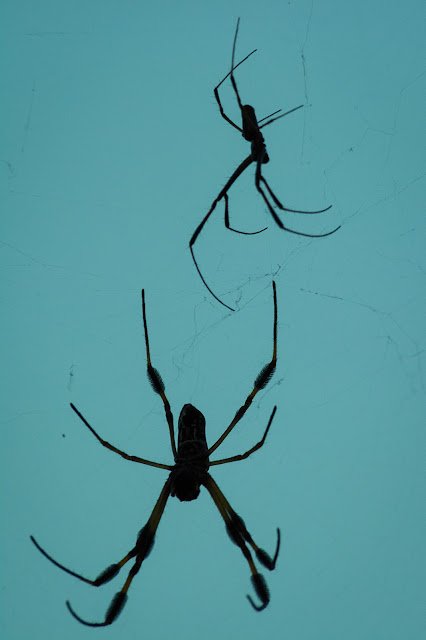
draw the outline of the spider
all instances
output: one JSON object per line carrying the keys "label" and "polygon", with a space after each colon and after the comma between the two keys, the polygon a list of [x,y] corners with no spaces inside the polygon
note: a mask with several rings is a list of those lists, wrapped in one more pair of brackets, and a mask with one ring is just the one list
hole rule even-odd
{"label": "spider", "polygon": [[263,367],[254,382],[254,387],[225,430],[212,446],[208,447],[205,434],[205,419],[202,413],[191,404],[185,404],[181,411],[178,422],[178,439],[177,448],[175,443],[173,417],[169,402],[165,394],[165,386],[159,372],[152,366],[150,352],[145,305],[145,293],[142,289],[142,307],[147,363],[147,375],[154,391],[159,394],[163,402],[174,460],[174,465],[163,464],[127,454],[101,437],[72,403],[71,408],[102,445],[127,460],[166,470],[170,472],[152,512],[148,520],[137,536],[136,543],[124,557],[104,570],[94,579],[87,578],[65,567],[46,552],[31,535],[30,538],[39,551],[52,563],[67,573],[92,586],[100,586],[113,579],[128,561],[135,560],[121,589],[112,600],[103,622],[89,622],[79,616],[67,600],[66,605],[74,618],[84,625],[92,627],[100,627],[112,624],[121,612],[127,600],[127,593],[134,578],[152,549],[156,532],[169,496],[175,496],[181,501],[191,501],[198,498],[202,484],[207,489],[225,523],[226,530],[230,538],[240,549],[250,568],[252,584],[261,604],[256,604],[248,594],[247,599],[255,610],[262,611],[268,604],[270,599],[268,587],[263,576],[257,569],[248,546],[252,548],[259,563],[271,571],[275,568],[280,546],[280,530],[277,528],[277,540],[275,552],[272,558],[254,542],[242,519],[233,509],[208,471],[209,466],[225,464],[245,459],[263,446],[276,411],[274,407],[261,440],[244,453],[213,461],[209,460],[210,455],[221,445],[247,411],[258,392],[268,384],[276,368],[277,356],[277,300],[275,282],[273,282],[274,315],[273,330],[273,352],[271,361]]}
{"label": "spider", "polygon": [[[310,234],[295,230],[285,226],[272,205],[270,199],[276,207],[283,211],[302,214],[316,214],[328,211],[331,205],[321,210],[312,211],[298,210],[284,207],[272,190],[262,173],[262,164],[268,163],[269,159],[264,138],[261,132],[262,128],[300,109],[303,105],[298,106],[278,116],[274,117],[281,109],[258,121],[254,109],[251,105],[243,105],[238,90],[233,71],[249,58],[258,49],[254,50],[236,65],[234,65],[236,44],[240,21],[238,17],[233,45],[230,71],[219,83],[214,89],[215,98],[218,104],[221,116],[231,125],[241,133],[245,140],[251,143],[251,153],[236,169],[213,202],[209,210],[195,230],[189,242],[189,246],[193,261],[199,275],[204,285],[218,302],[232,311],[234,310],[217,297],[207,283],[201,272],[194,253],[194,245],[197,239],[219,201],[223,198],[225,202],[225,212],[224,216],[226,228],[237,233],[248,235],[253,235],[263,232],[266,228],[253,232],[238,231],[230,226],[229,217],[228,191],[241,174],[254,162],[256,163],[255,178],[255,185],[257,190],[261,195],[269,211],[278,227],[290,233],[301,236],[313,238],[326,237],[335,233],[341,226],[322,234]],[[242,127],[237,126],[225,113],[219,95],[218,89],[229,76],[236,96],[242,119]],[[265,120],[268,120],[260,126],[258,125]],[[268,196],[264,190],[262,184],[266,189]]]}

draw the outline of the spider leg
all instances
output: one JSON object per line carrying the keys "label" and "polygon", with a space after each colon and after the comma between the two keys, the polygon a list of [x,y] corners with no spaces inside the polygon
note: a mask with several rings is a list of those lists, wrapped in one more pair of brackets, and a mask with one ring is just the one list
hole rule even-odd
{"label": "spider leg", "polygon": [[263,436],[260,441],[247,451],[243,454],[236,455],[228,458],[222,459],[215,461],[209,461],[209,466],[217,465],[237,461],[243,460],[249,457],[253,453],[261,448],[264,444],[268,433],[276,412],[277,407],[275,406],[272,412]]}
{"label": "spider leg", "polygon": [[[217,100],[223,117],[242,133],[247,140],[252,140],[252,137],[247,137],[243,134],[245,129],[244,122],[249,122],[249,131],[260,131],[260,129],[285,116],[303,107],[303,105],[300,105],[275,118],[271,117],[282,111],[280,109],[260,120],[257,120],[254,114],[254,110],[251,108],[248,110],[249,105],[243,105],[239,93],[234,75],[234,71],[240,64],[246,60],[248,56],[234,67],[234,63],[236,44],[239,27],[240,19],[238,17],[233,46],[231,64],[231,71],[227,74],[231,76],[231,81],[237,100],[241,113],[243,122],[243,127],[242,129],[233,123],[223,112],[220,102],[216,86],[215,95]],[[260,122],[269,118],[270,119],[260,127],[259,126]],[[256,51],[255,50],[248,55],[250,55]],[[221,81],[223,82],[227,76]]]}
{"label": "spider leg", "polygon": [[[258,50],[254,50],[236,65],[234,64],[236,43],[238,33],[240,18],[238,18],[234,39],[231,62],[231,69],[228,73],[214,89],[214,94],[219,107],[220,112],[223,118],[243,135],[247,139],[244,129],[244,123],[248,121],[250,122],[252,128],[258,129],[257,120],[253,122],[248,111],[242,103],[240,97],[233,72],[241,64],[254,53]],[[221,85],[229,76],[234,90],[241,113],[243,122],[243,128],[240,127],[231,120],[225,113],[222,106],[218,90]],[[279,110],[270,115],[273,115],[281,110]]]}
{"label": "spider leg", "polygon": [[[261,121],[262,122],[268,118],[271,118],[275,115],[281,111],[282,111],[282,109],[278,109],[278,110],[261,119],[257,121],[258,125]],[[273,120],[271,121],[273,121],[279,118],[273,118]],[[282,117],[284,116],[280,116],[278,117]],[[287,114],[282,114],[285,115]],[[259,129],[261,128],[260,126]]]}
{"label": "spider leg", "polygon": [[145,293],[143,288],[142,293],[142,309],[147,361],[147,375],[153,389],[161,398],[163,402],[166,418],[168,425],[172,451],[175,460],[177,456],[177,451],[175,442],[174,431],[173,416],[171,411],[170,404],[165,394],[165,386],[161,376],[157,369],[152,366],[150,354],[148,331],[146,318],[145,297]]}
{"label": "spider leg", "polygon": [[253,389],[247,398],[244,404],[239,408],[230,424],[220,437],[209,449],[207,455],[210,456],[212,452],[216,450],[237,424],[242,418],[252,403],[253,400],[257,393],[267,385],[273,375],[276,367],[277,357],[277,305],[276,286],[273,280],[274,312],[273,341],[273,353],[271,361],[262,368],[255,380]]}
{"label": "spider leg", "polygon": [[191,249],[198,237],[210,216],[213,212],[217,204],[227,193],[231,187],[237,179],[253,161],[251,154],[247,157],[246,157],[233,173],[224,186],[216,198],[213,202],[209,210],[195,230],[190,240],[189,245]]}
{"label": "spider leg", "polygon": [[332,208],[332,204],[321,210],[310,211],[302,210],[296,210],[285,207],[282,204],[275,195],[264,177],[260,174],[260,181],[265,185],[267,189],[269,194],[273,200],[276,206],[280,208],[281,210],[286,211],[302,214],[317,214],[325,212]]}
{"label": "spider leg", "polygon": [[236,233],[246,235],[255,235],[260,233],[266,230],[268,228],[266,227],[258,231],[252,232],[248,232],[237,230],[230,226],[229,215],[229,206],[228,201],[229,199],[227,194],[224,194],[225,204],[225,226],[230,230]]}
{"label": "spider leg", "polygon": [[202,221],[198,226],[190,240],[189,247],[193,262],[195,266],[199,276],[204,285],[209,292],[221,305],[225,307],[231,311],[234,311],[234,309],[222,301],[220,299],[213,291],[207,283],[201,271],[195,256],[193,246],[197,238],[208,219],[213,212],[219,199],[216,198],[212,204],[210,209]]}
{"label": "spider leg", "polygon": [[331,205],[323,210],[313,211],[309,211],[295,210],[284,207],[272,191],[266,180],[261,173],[262,158],[266,150],[264,150],[258,156],[257,161],[255,179],[255,184],[256,188],[263,198],[268,209],[277,225],[282,229],[290,233],[301,236],[314,238],[325,237],[334,234],[339,229],[341,225],[330,231],[322,234],[310,234],[294,230],[284,225],[272,206],[267,197],[260,184],[262,182],[266,187],[270,196],[274,202],[281,210],[295,213],[306,214],[315,214],[324,212],[330,209]]}
{"label": "spider leg", "polygon": [[257,51],[257,48],[250,53],[236,65],[231,67],[233,68],[227,74],[219,83],[214,89],[215,98],[219,107],[220,113],[223,118],[230,124],[239,131],[242,132],[242,129],[236,124],[225,114],[219,95],[218,89],[223,83],[233,72],[233,71],[249,58],[251,55]]}
{"label": "spider leg", "polygon": [[238,18],[237,23],[234,39],[233,46],[231,62],[231,73],[230,71],[231,82],[234,89],[241,112],[243,113],[244,109],[241,101],[236,83],[233,73],[234,69],[234,63],[236,44],[238,33],[239,28],[240,18]]}
{"label": "spider leg", "polygon": [[231,82],[233,86],[241,112],[243,113],[243,107],[238,91],[233,73],[236,68],[237,68],[254,53],[258,50],[255,49],[236,65],[234,65],[235,55],[236,42],[238,33],[240,18],[238,18],[234,38],[231,62],[231,69],[228,73],[220,82],[214,89],[214,94],[220,110],[222,117],[230,124],[239,131],[243,134],[243,130],[230,119],[225,113],[222,106],[219,95],[218,90],[224,81],[231,75]]}
{"label": "spider leg", "polygon": [[[136,561],[130,570],[126,580],[121,590],[115,594],[108,609],[103,622],[89,622],[81,618],[74,610],[69,601],[65,602],[68,609],[73,617],[82,624],[86,626],[95,627],[107,626],[113,623],[121,612],[125,605],[127,600],[127,592],[131,584],[133,579],[140,569],[142,563],[149,555],[153,547],[155,534],[166,505],[170,492],[170,478],[168,478],[162,490],[155,506],[148,521],[139,533],[135,546],[119,564],[113,565],[97,578],[97,581],[110,570],[112,575],[108,575],[101,584],[105,583],[117,574],[119,570],[127,561],[136,556]],[[90,584],[99,585],[85,579],[78,575],[66,569],[54,561],[44,551],[44,555],[53,561],[56,565],[75,576],[82,579]]]}
{"label": "spider leg", "polygon": [[136,462],[151,466],[168,470],[172,471],[173,467],[172,466],[159,463],[144,459],[137,456],[130,455],[117,448],[111,444],[107,441],[101,438],[76,407],[71,403],[70,404],[72,409],[102,445],[112,451],[118,453],[122,457],[127,460]]}
{"label": "spider leg", "polygon": [[251,597],[247,596],[248,600],[255,610],[260,611],[264,609],[270,601],[269,590],[263,575],[258,572],[246,542],[252,547],[258,561],[269,570],[272,571],[275,567],[280,547],[280,530],[277,528],[277,543],[275,553],[272,559],[268,553],[256,545],[249,533],[242,518],[234,511],[218,486],[211,476],[207,473],[207,478],[204,483],[220,513],[224,521],[227,532],[230,538],[240,549],[248,563],[252,574],[251,579],[255,591],[261,602],[260,605],[255,604]]}
{"label": "spider leg", "polygon": [[[300,105],[294,108],[293,108],[277,117],[267,121],[261,126],[258,128],[260,129],[274,122],[279,119],[284,117],[303,107],[305,105]],[[258,124],[259,124],[268,118],[270,118],[281,110],[281,109],[260,120],[258,120]]]}
{"label": "spider leg", "polygon": [[231,76],[231,82],[235,93],[242,117],[242,129],[238,128],[245,139],[252,142],[261,135],[260,130],[259,123],[266,119],[271,118],[268,122],[265,123],[261,126],[266,126],[276,120],[285,116],[302,107],[303,105],[298,106],[275,118],[271,117],[282,111],[280,109],[265,117],[258,121],[255,114],[254,108],[250,105],[243,105],[241,100],[233,71],[235,70],[234,61],[237,37],[238,34],[240,18],[238,18],[233,45],[230,76]]}
{"label": "spider leg", "polygon": [[231,176],[216,198],[213,202],[209,210],[195,230],[189,242],[189,247],[194,264],[203,283],[212,296],[222,305],[232,311],[234,311],[234,309],[223,302],[216,295],[209,286],[202,274],[194,254],[193,246],[219,201],[225,196],[232,185],[243,172],[253,161],[252,157],[250,154],[237,168]]}
{"label": "spider leg", "polygon": [[234,526],[241,530],[241,532],[244,538],[250,545],[255,553],[257,558],[260,563],[271,571],[275,568],[280,548],[281,536],[279,528],[277,528],[277,543],[273,558],[259,547],[255,543],[248,532],[242,519],[232,508],[226,498],[217,485],[212,477],[210,476],[213,485],[215,485],[215,490],[220,497],[222,503],[234,522]]}
{"label": "spider leg", "polygon": [[53,564],[65,572],[88,584],[95,586],[100,586],[113,579],[118,573],[121,567],[137,553],[133,550],[126,555],[120,562],[111,565],[99,574],[97,578],[93,580],[87,578],[69,569],[57,561],[44,550],[35,539],[33,536],[30,536],[31,541],[42,554],[45,557]]}

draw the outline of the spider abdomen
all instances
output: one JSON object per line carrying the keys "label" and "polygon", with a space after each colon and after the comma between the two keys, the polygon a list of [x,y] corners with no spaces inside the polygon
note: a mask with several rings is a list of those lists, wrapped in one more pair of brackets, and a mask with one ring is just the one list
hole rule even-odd
{"label": "spider abdomen", "polygon": [[199,496],[201,483],[203,484],[208,469],[202,465],[189,465],[186,463],[181,465],[176,465],[171,482],[171,496],[176,497],[181,501],[190,501],[194,500]]}

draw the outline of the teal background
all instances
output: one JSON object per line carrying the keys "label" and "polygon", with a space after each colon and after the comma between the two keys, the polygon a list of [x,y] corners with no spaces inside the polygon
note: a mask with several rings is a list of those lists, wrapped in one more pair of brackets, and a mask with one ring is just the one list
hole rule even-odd
{"label": "teal background", "polygon": [[[424,475],[425,343],[424,79],[421,2],[254,1],[177,2],[13,0],[1,3],[3,112],[1,154],[2,198],[1,248],[2,452],[2,638],[14,639],[138,638],[163,639],[421,640],[425,624],[425,479]],[[208,443],[219,436],[245,398],[260,368],[271,358],[272,278],[278,283],[279,349],[276,375],[217,453],[224,457],[245,451],[259,439],[274,404],[279,407],[265,447],[246,461],[211,469],[214,477],[260,546],[273,551],[277,525],[283,530],[282,548],[276,571],[265,576],[271,589],[271,605],[260,615],[252,611],[244,595],[252,592],[247,564],[229,537],[206,490],[192,504],[169,500],[152,553],[132,585],[127,606],[113,626],[99,631],[80,626],[65,609],[66,598],[88,620],[101,620],[125,573],[98,590],[83,584],[49,564],[30,543],[30,533],[59,561],[91,578],[126,553],[149,516],[167,473],[125,461],[101,447],[68,407],[72,400],[103,436],[129,453],[169,463],[171,454],[162,404],[146,379],[140,292],[145,287],[153,362],[163,376],[176,420],[182,405],[190,401],[206,415]],[[224,183],[249,151],[246,141],[220,117],[212,89],[228,70],[237,16],[241,18],[237,58],[259,49],[235,74],[243,101],[255,105],[258,118],[305,103],[306,107],[264,129],[271,161],[263,172],[283,204],[300,209],[334,208],[318,217],[282,216],[291,227],[319,234],[342,223],[338,234],[313,241],[277,229],[253,185],[254,170],[251,166],[230,191],[231,222],[239,229],[269,229],[251,239],[225,230],[221,203],[195,246],[200,265],[212,288],[238,311],[230,313],[211,298],[198,277],[188,251],[188,239]],[[239,123],[236,99],[227,83],[221,94],[227,113]]]}

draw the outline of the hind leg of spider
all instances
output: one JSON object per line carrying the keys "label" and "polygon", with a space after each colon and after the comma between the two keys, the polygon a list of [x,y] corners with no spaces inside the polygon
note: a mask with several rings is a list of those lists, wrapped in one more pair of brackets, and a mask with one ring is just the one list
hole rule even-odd
{"label": "hind leg of spider", "polygon": [[[147,558],[151,551],[154,543],[155,534],[166,505],[170,492],[170,477],[164,485],[156,504],[147,523],[139,532],[135,547],[126,555],[120,563],[113,565],[99,576],[98,581],[105,572],[111,571],[112,575],[107,577],[101,584],[103,584],[114,577],[125,563],[132,558],[136,556],[136,561],[130,570],[126,580],[121,590],[115,594],[108,609],[103,622],[89,622],[80,617],[74,610],[69,601],[65,603],[72,616],[83,625],[93,627],[100,627],[107,626],[113,623],[122,611],[127,601],[127,594],[134,577],[139,571],[143,561]],[[73,575],[82,579],[90,584],[99,585],[94,582],[89,581],[66,569],[47,556],[50,559],[58,566]],[[117,570],[112,571],[113,567]]]}
{"label": "hind leg of spider", "polygon": [[202,230],[208,219],[213,212],[220,198],[216,198],[211,205],[210,209],[196,229],[193,234],[191,238],[189,243],[189,247],[192,259],[199,276],[204,285],[209,292],[221,305],[225,307],[231,311],[234,311],[234,309],[222,301],[213,291],[206,281],[202,273],[195,256],[194,250],[194,246],[195,242]]}
{"label": "hind leg of spider", "polygon": [[224,198],[231,186],[237,179],[253,161],[253,160],[250,154],[237,168],[233,173],[211,205],[210,209],[196,228],[189,242],[189,247],[192,259],[198,273],[203,283],[212,296],[223,306],[232,311],[234,311],[234,309],[222,301],[213,291],[206,281],[197,262],[194,251],[194,246],[197,239],[214,210],[219,201]]}
{"label": "hind leg of spider", "polygon": [[315,214],[322,213],[330,209],[331,205],[323,210],[313,211],[296,210],[284,207],[275,195],[265,179],[261,173],[262,155],[259,155],[257,161],[255,183],[256,188],[261,195],[268,209],[277,225],[282,229],[290,233],[301,236],[314,238],[325,237],[334,234],[339,229],[341,225],[338,226],[331,231],[320,234],[310,234],[294,230],[284,225],[271,204],[261,186],[261,182],[266,186],[268,193],[277,207],[284,211],[302,214]]}
{"label": "hind leg of spider", "polygon": [[57,561],[42,548],[31,534],[30,538],[33,543],[42,554],[45,557],[53,564],[65,572],[88,584],[98,587],[110,581],[117,575],[122,566],[127,563],[130,559],[136,555],[135,548],[131,551],[120,561],[111,565],[101,572],[98,577],[93,580],[85,577],[69,569]]}
{"label": "hind leg of spider", "polygon": [[247,595],[248,600],[255,610],[260,611],[266,608],[270,600],[269,590],[263,575],[258,572],[251,554],[246,543],[252,547],[258,561],[271,572],[275,568],[280,546],[280,530],[277,528],[277,543],[275,552],[273,557],[271,558],[268,553],[256,545],[246,528],[244,521],[232,508],[227,500],[212,477],[208,474],[205,485],[221,515],[224,521],[227,532],[231,540],[239,547],[250,567],[252,584],[257,595],[260,601],[259,605],[254,602],[251,596]]}
{"label": "hind leg of spider", "polygon": [[237,230],[230,226],[229,213],[229,198],[227,194],[224,194],[225,204],[225,216],[224,216],[226,228],[236,233],[246,235],[255,235],[267,230],[267,227],[264,228],[258,231],[252,232],[248,232]]}
{"label": "hind leg of spider", "polygon": [[266,187],[270,196],[274,202],[277,207],[284,211],[292,212],[302,214],[307,214],[309,215],[322,213],[327,211],[332,208],[332,204],[321,210],[308,211],[306,210],[295,210],[290,208],[284,207],[273,192],[266,180],[261,174],[260,176],[260,180]]}

